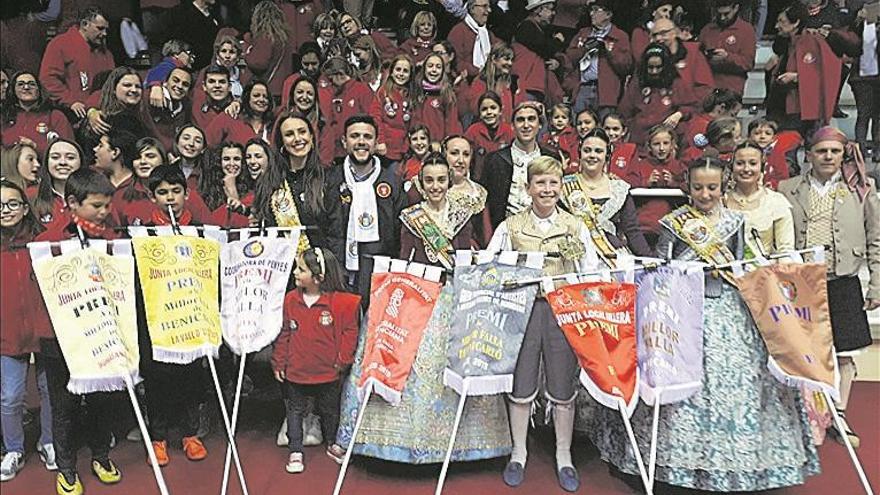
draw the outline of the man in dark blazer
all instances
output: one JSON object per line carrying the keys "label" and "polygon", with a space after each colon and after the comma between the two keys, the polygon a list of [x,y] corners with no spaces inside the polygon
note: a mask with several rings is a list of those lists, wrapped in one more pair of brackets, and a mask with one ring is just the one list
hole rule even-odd
{"label": "man in dark blazer", "polygon": [[496,228],[507,216],[518,213],[530,207],[530,198],[526,192],[527,176],[526,170],[531,160],[540,156],[551,156],[561,161],[560,155],[554,150],[540,145],[537,141],[537,135],[543,124],[544,107],[540,103],[528,101],[518,104],[512,116],[515,138],[511,145],[487,155],[482,172],[476,180],[487,189],[487,201],[492,227]]}

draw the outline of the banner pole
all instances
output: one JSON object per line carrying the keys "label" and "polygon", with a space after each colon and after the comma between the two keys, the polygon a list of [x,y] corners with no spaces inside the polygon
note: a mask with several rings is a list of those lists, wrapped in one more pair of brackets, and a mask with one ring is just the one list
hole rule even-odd
{"label": "banner pole", "polygon": [[618,408],[624,423],[630,443],[633,448],[634,456],[635,457],[642,480],[648,495],[653,495],[653,486],[649,482],[642,457],[632,429],[630,421],[626,411],[626,406],[622,398],[618,397]]}
{"label": "banner pole", "polygon": [[214,361],[212,356],[208,355],[207,357],[215,388],[218,398],[219,405],[221,409],[221,413],[226,430],[228,442],[232,450],[233,457],[238,473],[239,480],[241,484],[243,495],[249,495],[246,484],[238,452],[233,434],[230,427],[229,418],[223,397]]}
{"label": "banner pole", "polygon": [[373,390],[372,380],[367,386],[366,392],[364,396],[363,403],[361,404],[349,444],[341,467],[334,490],[333,495],[339,495],[343,484],[344,480],[351,458],[357,435],[362,423],[366,408]]}
{"label": "banner pole", "polygon": [[[232,435],[235,435],[237,428],[237,424],[240,402],[241,391],[244,374],[246,358],[246,353],[242,352],[233,404],[232,419],[231,418]],[[231,468],[231,448],[227,444],[224,466],[224,471],[221,488],[221,494],[226,495],[228,488],[229,476]]]}
{"label": "banner pole", "polygon": [[865,491],[866,495],[873,495],[873,491],[868,481],[862,466],[852,446],[843,423],[835,407],[832,399],[827,391],[823,389],[823,394],[835,421],[835,425],[844,442],[846,448],[859,477]]}
{"label": "banner pole", "polygon": [[464,377],[460,400],[458,405],[450,439],[447,450],[441,470],[438,484],[435,491],[435,495],[440,495],[446,478],[455,442],[463,413],[464,406],[467,398],[467,394],[470,378]]}
{"label": "banner pole", "polygon": [[663,390],[661,386],[656,392],[653,412],[652,427],[650,451],[649,456],[648,475],[648,479],[651,486],[653,488],[655,479],[654,478],[656,463],[657,441],[659,421],[660,403],[660,399]]}
{"label": "banner pole", "polygon": [[145,447],[149,458],[153,473],[160,491],[161,495],[170,495],[152,446],[152,442],[137,399],[131,377],[126,375],[124,378],[129,397],[132,404]]}

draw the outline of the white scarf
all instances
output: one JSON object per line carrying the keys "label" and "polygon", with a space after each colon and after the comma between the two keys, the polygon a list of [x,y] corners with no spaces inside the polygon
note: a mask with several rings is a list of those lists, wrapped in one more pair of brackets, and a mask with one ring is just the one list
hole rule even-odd
{"label": "white scarf", "polygon": [[474,44],[472,55],[472,62],[478,69],[482,69],[486,62],[491,49],[490,36],[486,26],[479,26],[469,13],[464,20],[465,24],[477,35]]}
{"label": "white scarf", "polygon": [[876,24],[865,22],[863,29],[863,49],[860,58],[860,76],[867,77],[876,76],[880,70],[878,62],[877,47],[878,42]]}
{"label": "white scarf", "polygon": [[348,270],[355,271],[359,269],[358,243],[363,242],[374,242],[380,240],[378,225],[377,204],[373,185],[378,178],[381,171],[381,165],[377,157],[373,157],[373,170],[366,180],[356,181],[351,169],[352,165],[349,157],[347,156],[344,163],[344,174],[346,183],[352,194],[352,201],[348,219],[346,239],[346,256],[345,265]]}

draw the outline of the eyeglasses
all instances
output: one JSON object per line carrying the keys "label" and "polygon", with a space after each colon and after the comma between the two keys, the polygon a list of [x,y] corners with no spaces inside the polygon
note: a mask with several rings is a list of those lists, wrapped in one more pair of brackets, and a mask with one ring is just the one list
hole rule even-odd
{"label": "eyeglasses", "polygon": [[16,87],[25,88],[30,88],[28,87],[36,88],[38,84],[37,81],[16,81],[15,85]]}
{"label": "eyeglasses", "polygon": [[655,32],[651,34],[652,38],[656,38],[663,37],[673,32],[675,30],[671,28],[664,30]]}
{"label": "eyeglasses", "polygon": [[491,9],[490,4],[486,3],[488,4],[474,4],[472,7],[472,9],[484,9],[488,10]]}
{"label": "eyeglasses", "polygon": [[8,202],[0,202],[0,211],[7,208],[12,212],[18,211],[26,204],[22,201],[16,200],[12,200]]}

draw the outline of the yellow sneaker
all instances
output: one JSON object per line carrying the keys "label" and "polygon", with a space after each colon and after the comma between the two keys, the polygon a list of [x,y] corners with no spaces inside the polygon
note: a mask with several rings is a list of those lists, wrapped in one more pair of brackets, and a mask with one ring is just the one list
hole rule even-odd
{"label": "yellow sneaker", "polygon": [[122,480],[122,474],[111,460],[107,459],[105,465],[97,460],[93,460],[91,466],[93,474],[104,484],[115,484]]}
{"label": "yellow sneaker", "polygon": [[58,473],[56,477],[56,491],[58,495],[81,495],[84,493],[84,489],[78,475],[74,475],[74,480],[71,484],[62,473]]}

